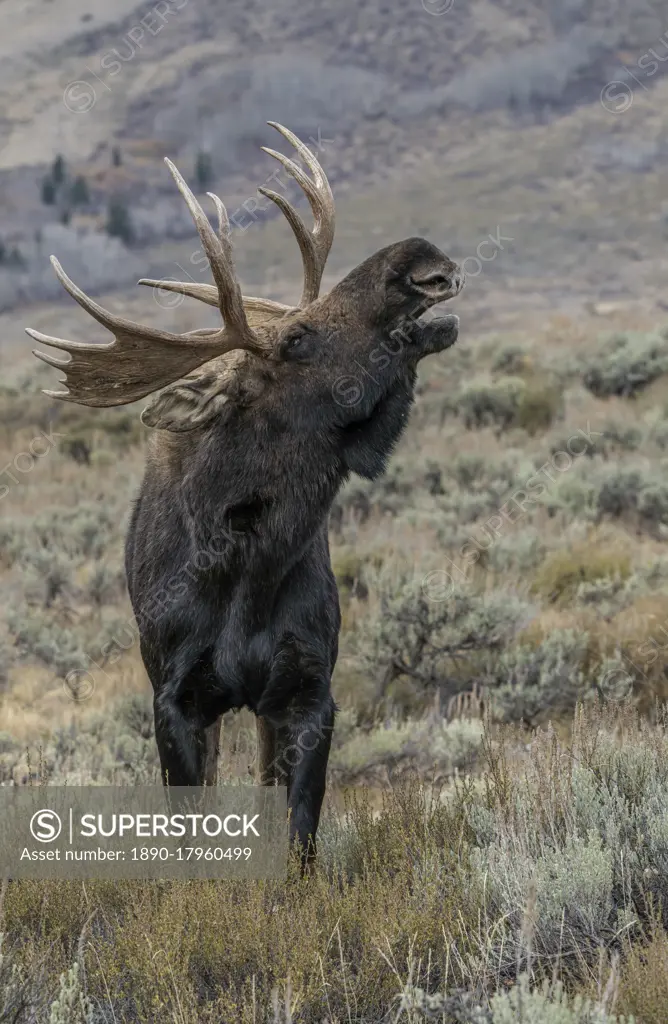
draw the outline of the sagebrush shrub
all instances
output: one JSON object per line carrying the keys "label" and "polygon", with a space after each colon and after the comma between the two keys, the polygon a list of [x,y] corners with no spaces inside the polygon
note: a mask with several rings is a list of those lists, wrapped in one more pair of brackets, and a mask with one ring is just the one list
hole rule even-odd
{"label": "sagebrush shrub", "polygon": [[558,415],[562,406],[562,392],[556,381],[547,374],[529,370],[525,375],[505,375],[495,379],[483,377],[475,378],[462,386],[457,403],[457,409],[467,429],[477,429],[494,426],[499,432],[514,427],[524,428],[530,434],[547,429]]}
{"label": "sagebrush shrub", "polygon": [[525,381],[520,376],[505,376],[496,380],[481,378],[475,379],[463,385],[459,396],[457,408],[467,429],[476,429],[489,426],[504,430],[516,423],[526,387]]}
{"label": "sagebrush shrub", "polygon": [[530,948],[534,966],[561,958],[567,962],[573,951],[591,961],[605,937],[630,936],[637,922],[647,917],[649,906],[659,907],[667,924],[668,818],[665,793],[668,780],[668,733],[665,714],[657,728],[649,726],[630,711],[604,710],[600,704],[587,713],[579,709],[570,743],[562,745],[551,730],[535,735],[521,774],[511,773],[503,750],[488,748],[491,773],[485,806],[472,804],[469,818],[477,839],[473,860],[484,883],[494,916],[506,922],[493,944],[497,969],[502,970],[515,956],[525,960],[530,953],[523,946],[530,917]]}
{"label": "sagebrush shrub", "polygon": [[387,694],[395,680],[406,677],[420,698],[439,688],[445,697],[469,687],[471,659],[479,652],[501,651],[509,643],[513,635],[530,617],[530,605],[517,596],[498,591],[482,594],[453,580],[446,569],[436,569],[410,577],[399,572],[399,579],[390,581],[386,572],[377,575],[375,587],[379,599],[378,616],[357,634],[358,651],[374,677],[379,697]]}
{"label": "sagebrush shrub", "polygon": [[566,549],[560,549],[551,553],[535,573],[532,586],[534,592],[540,594],[551,602],[572,603],[577,596],[580,588],[583,584],[610,578],[616,581],[623,581],[631,575],[631,556],[629,550],[621,545],[617,537],[616,543],[597,542],[595,536]]}
{"label": "sagebrush shrub", "polygon": [[665,331],[657,334],[617,334],[608,339],[590,360],[583,376],[583,383],[596,397],[603,398],[611,396],[632,397],[658,377],[668,372],[668,336]]}
{"label": "sagebrush shrub", "polygon": [[34,657],[55,671],[57,675],[65,678],[69,672],[85,669],[87,662],[86,656],[81,644],[81,638],[76,631],[60,625],[51,617],[43,612],[25,605],[21,605],[8,613],[8,626],[17,646],[22,654]]}

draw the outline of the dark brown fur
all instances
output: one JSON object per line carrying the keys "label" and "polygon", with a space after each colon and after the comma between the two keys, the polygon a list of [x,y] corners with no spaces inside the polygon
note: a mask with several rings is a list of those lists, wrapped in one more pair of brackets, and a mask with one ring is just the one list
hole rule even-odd
{"label": "dark brown fur", "polygon": [[140,632],[142,655],[154,689],[156,733],[164,779],[174,786],[213,781],[219,718],[228,710],[248,706],[259,718],[260,780],[287,784],[292,836],[312,854],[322,801],[335,707],[329,686],[337,655],[340,616],[337,589],[329,558],[327,519],[333,499],[351,472],[370,479],[381,473],[408,419],[419,359],[453,345],[458,333],[456,316],[425,324],[417,320],[431,305],[457,294],[462,283],[458,267],[425,239],[412,238],[381,250],[350,273],[328,295],[261,328],[273,345],[274,359],[247,354],[224,357],[205,366],[197,378],[167,388],[151,403],[143,419],[157,428],[127,539],[126,564],[129,589]]}

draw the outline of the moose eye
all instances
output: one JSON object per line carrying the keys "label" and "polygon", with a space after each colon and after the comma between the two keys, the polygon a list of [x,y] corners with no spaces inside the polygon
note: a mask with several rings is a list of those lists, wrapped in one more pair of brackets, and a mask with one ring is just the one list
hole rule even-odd
{"label": "moose eye", "polygon": [[283,341],[283,355],[287,357],[296,357],[305,356],[312,351],[313,334],[307,327],[300,327],[289,334]]}

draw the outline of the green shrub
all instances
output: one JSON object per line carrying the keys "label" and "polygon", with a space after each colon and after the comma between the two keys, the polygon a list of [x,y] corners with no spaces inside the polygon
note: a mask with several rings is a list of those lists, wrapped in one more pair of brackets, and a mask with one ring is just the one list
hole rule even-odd
{"label": "green shrub", "polygon": [[[517,985],[510,992],[497,994],[491,1001],[491,1024],[516,1024],[520,1021],[524,1020],[533,1024],[635,1024],[635,1018],[618,1016],[607,1009],[604,1003],[578,995],[570,997],[560,982],[551,985],[547,980],[539,989],[531,989],[528,975],[522,975]],[[612,992],[607,1002],[612,1002]]]}
{"label": "green shrub", "polygon": [[537,500],[553,515],[562,510],[569,516],[591,522],[598,522],[605,518],[624,519],[660,537],[668,526],[668,490],[663,463],[653,463],[636,461],[630,465],[614,462],[590,463],[584,460],[577,460],[569,471],[556,478]]}
{"label": "green shrub", "polygon": [[562,549],[552,552],[535,573],[532,586],[533,592],[539,594],[552,602],[570,603],[574,601],[582,584],[609,578],[619,581],[627,579],[631,574],[631,556],[629,550],[619,545],[619,542],[606,544],[591,538],[567,549]]}
{"label": "green shrub", "polygon": [[438,689],[445,698],[470,687],[484,653],[497,652],[507,646],[516,630],[529,619],[530,606],[518,597],[501,591],[478,595],[472,587],[453,582],[447,569],[430,571],[411,580],[402,575],[390,584],[389,577],[379,573],[376,584],[380,600],[376,618],[363,626],[357,639],[359,652],[373,677],[379,698],[390,695],[397,681],[407,683],[418,702]]}
{"label": "green shrub", "polygon": [[18,608],[10,610],[7,617],[7,625],[22,655],[33,657],[55,671],[58,676],[64,678],[71,672],[84,669],[88,663],[81,645],[81,637],[76,631],[59,625],[51,616],[21,604]]}
{"label": "green shrub", "polygon": [[401,995],[399,1011],[406,1014],[409,1021],[453,1021],[457,1024],[636,1024],[633,1017],[620,1017],[609,1012],[605,1004],[612,1000],[596,1001],[581,995],[569,996],[560,982],[552,983],[546,980],[541,986],[532,986],[528,974],[522,974],[517,983],[507,992],[501,992],[493,997],[488,1008],[481,1006],[471,993],[462,992],[450,995],[430,994],[419,988],[407,987]]}
{"label": "green shrub", "polygon": [[[106,785],[137,785],[156,784],[159,780],[159,765],[155,741],[152,702],[148,692],[115,700],[103,713],[97,713],[89,719],[85,732],[62,726],[30,756],[33,761],[39,760],[41,769],[49,784]],[[86,662],[85,693],[90,694],[90,686],[105,685],[105,667]],[[73,693],[76,682],[76,673],[71,682]]]}
{"label": "green shrub", "polygon": [[618,700],[628,695],[632,682],[621,661],[613,660],[597,665],[590,665],[589,635],[581,630],[555,629],[537,645],[522,643],[510,645],[495,657],[488,659],[483,678],[494,714],[509,722],[523,720],[530,724],[536,724],[551,715],[571,712],[578,702],[590,703],[603,696],[607,700]]}
{"label": "green shrub", "polygon": [[502,533],[495,542],[488,548],[486,566],[498,573],[519,572],[523,574],[534,569],[544,557],[545,549],[545,543],[541,531],[529,525],[523,524],[523,528],[518,531],[510,531],[506,534]]}
{"label": "green shrub", "polygon": [[664,1024],[668,1002],[668,935],[658,923],[653,922],[650,930],[649,941],[642,941],[634,945],[627,943],[624,951],[619,990],[619,1006],[623,1012],[635,1014],[637,1020],[643,1024]]}
{"label": "green shrub", "polygon": [[11,527],[4,530],[4,548],[8,556],[24,565],[34,566],[38,571],[45,571],[45,558],[66,558],[79,565],[89,558],[99,559],[104,557],[111,535],[120,527],[114,509],[99,502],[83,501],[72,507],[53,506],[46,512],[38,511],[33,519],[25,521],[12,521]]}
{"label": "green shrub", "polygon": [[483,726],[480,720],[457,720],[450,722],[432,715],[422,719],[388,721],[369,730],[353,729],[341,743],[336,735],[331,765],[335,780],[349,784],[375,773],[381,768],[393,774],[396,769],[417,770],[428,775],[430,779],[447,777],[457,770],[466,770],[473,767],[481,748]]}
{"label": "green shrub", "polygon": [[91,1001],[85,995],[80,974],[79,962],[75,962],[71,968],[60,976],[59,990],[50,1008],[49,1024],[97,1024]]}
{"label": "green shrub", "polygon": [[632,397],[654,380],[668,371],[668,333],[662,332],[658,334],[615,334],[592,357],[583,375],[583,383],[596,397],[603,398],[611,396]]}
{"label": "green shrub", "polygon": [[552,376],[544,373],[534,372],[525,375],[524,379],[526,386],[519,403],[514,425],[525,430],[532,435],[540,431],[545,431],[562,412],[563,406],[563,394],[561,386]]}
{"label": "green shrub", "polygon": [[511,376],[518,376],[531,367],[532,363],[531,358],[526,350],[522,345],[512,344],[506,346],[499,351],[494,360],[491,368],[493,373],[499,373]]}
{"label": "green shrub", "polygon": [[103,563],[96,563],[93,567],[86,586],[86,592],[91,601],[98,607],[108,604],[120,598],[125,589],[125,575],[120,566]]}
{"label": "green shrub", "polygon": [[[647,918],[649,907],[661,908],[664,927],[668,919],[668,818],[665,811],[665,787],[668,781],[668,736],[665,716],[658,730],[639,721],[629,708],[604,711],[594,706],[588,715],[578,712],[570,742],[562,745],[550,729],[535,734],[521,772],[509,772],[509,749],[488,747],[488,763],[494,781],[487,792],[486,807],[472,805],[469,820],[477,839],[472,861],[485,884],[491,919],[505,922],[487,950],[486,968],[501,970],[511,961],[526,963],[530,956],[534,971],[542,961],[546,969],[559,958],[576,973],[583,962],[593,963],[599,958],[601,940],[612,944],[621,936],[631,937],[638,922]],[[623,743],[615,735],[615,729],[622,730]]]}
{"label": "green shrub", "polygon": [[485,427],[495,427],[499,432],[515,426],[524,429],[531,434],[547,429],[562,409],[562,390],[555,380],[545,373],[530,372],[523,376],[503,376],[496,379],[477,378],[462,387],[456,406],[468,429],[477,429]]}
{"label": "green shrub", "polygon": [[365,558],[352,548],[343,547],[334,549],[332,556],[332,566],[342,598],[346,599],[353,595],[364,599],[369,592],[364,579]]}
{"label": "green shrub", "polygon": [[[581,432],[578,438],[578,454],[592,458],[597,455],[606,458],[626,452],[636,451],[644,444],[647,431],[636,426],[628,425],[618,425],[609,421],[602,426],[601,431],[596,431],[589,436]],[[564,437],[552,443],[550,447],[551,455],[563,451],[570,451],[569,443],[573,438]],[[653,439],[657,442],[657,430],[653,434]],[[583,441],[585,446],[580,446]]]}
{"label": "green shrub", "polygon": [[462,417],[468,430],[491,426],[503,431],[516,423],[526,387],[524,380],[516,376],[507,376],[496,380],[477,378],[462,386],[457,405],[457,410]]}
{"label": "green shrub", "polygon": [[48,1009],[48,995],[45,984],[45,974],[43,958],[37,959],[32,963],[30,973],[19,961],[16,950],[7,948],[6,935],[0,929],[0,1021],[9,1023],[26,1024],[31,1020],[44,1019],[37,1016]]}

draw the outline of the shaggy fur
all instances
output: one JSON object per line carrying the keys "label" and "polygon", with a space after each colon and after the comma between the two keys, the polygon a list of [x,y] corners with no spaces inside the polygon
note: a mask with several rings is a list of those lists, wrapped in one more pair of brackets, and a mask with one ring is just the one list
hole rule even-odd
{"label": "shaggy fur", "polygon": [[385,248],[357,267],[326,296],[264,327],[274,334],[275,359],[265,360],[249,354],[209,364],[198,377],[164,390],[146,410],[144,420],[157,428],[126,542],[127,580],[141,636],[141,652],[154,689],[156,734],[164,780],[171,785],[200,785],[214,780],[220,717],[230,709],[247,707],[257,715],[261,781],[287,784],[291,835],[311,857],[321,808],[335,709],[329,684],[336,660],[340,617],[337,589],[330,562],[327,529],[328,514],[335,495],[351,472],[371,479],[382,473],[408,419],[419,360],[455,343],[459,322],[453,315],[425,324],[416,321],[431,305],[457,293],[463,284],[458,267],[431,244],[415,237]]}

